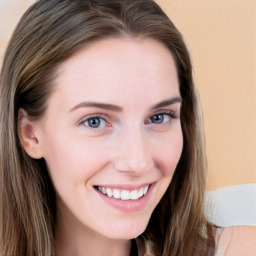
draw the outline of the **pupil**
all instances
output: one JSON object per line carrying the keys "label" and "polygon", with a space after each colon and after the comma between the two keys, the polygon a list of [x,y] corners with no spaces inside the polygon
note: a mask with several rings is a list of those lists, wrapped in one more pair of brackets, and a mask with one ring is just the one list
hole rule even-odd
{"label": "pupil", "polygon": [[154,115],[152,118],[152,122],[157,123],[162,123],[163,121],[163,115],[161,114],[157,114],[159,115]]}
{"label": "pupil", "polygon": [[89,125],[94,128],[95,128],[99,127],[100,123],[100,122],[99,118],[94,118],[89,120]]}

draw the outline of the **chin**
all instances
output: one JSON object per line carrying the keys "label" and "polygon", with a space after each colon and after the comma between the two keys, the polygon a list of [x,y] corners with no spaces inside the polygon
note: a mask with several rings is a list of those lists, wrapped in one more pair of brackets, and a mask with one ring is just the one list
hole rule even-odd
{"label": "chin", "polygon": [[[134,239],[141,235],[145,230],[147,226],[147,223],[143,225],[141,225],[142,223],[136,225],[136,223],[133,223],[127,226],[113,228],[107,231],[104,235],[111,239],[118,240],[129,240]],[[112,231],[110,232],[109,232],[110,230]]]}

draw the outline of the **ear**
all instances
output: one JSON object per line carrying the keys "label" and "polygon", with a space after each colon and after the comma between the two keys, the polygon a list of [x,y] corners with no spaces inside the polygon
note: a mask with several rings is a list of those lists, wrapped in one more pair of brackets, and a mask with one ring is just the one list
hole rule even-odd
{"label": "ear", "polygon": [[27,113],[24,109],[20,108],[18,112],[18,134],[20,142],[23,148],[29,156],[35,159],[39,159],[43,157],[43,154],[42,154],[38,136],[36,123],[32,121],[29,117]]}

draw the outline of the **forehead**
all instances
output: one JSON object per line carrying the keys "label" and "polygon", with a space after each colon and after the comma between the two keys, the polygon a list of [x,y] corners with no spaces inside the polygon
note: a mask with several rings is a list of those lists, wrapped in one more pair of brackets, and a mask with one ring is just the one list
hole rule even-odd
{"label": "forehead", "polygon": [[[159,97],[160,101],[166,96],[179,96],[179,89],[177,73],[173,58],[169,50],[162,44],[154,40],[150,39],[114,38],[109,38],[94,43],[86,47],[60,65],[55,82],[55,90],[60,96],[62,92],[70,96],[68,98],[76,97],[76,100],[84,100],[89,97],[96,97],[99,101],[107,99],[109,96],[112,100],[121,101],[127,97],[133,96],[145,98],[145,95],[157,101]],[[79,94],[75,93],[79,90]]]}

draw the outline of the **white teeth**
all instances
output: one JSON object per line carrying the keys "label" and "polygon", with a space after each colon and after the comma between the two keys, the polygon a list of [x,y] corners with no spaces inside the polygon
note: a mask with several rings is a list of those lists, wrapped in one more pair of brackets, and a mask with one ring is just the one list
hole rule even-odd
{"label": "white teeth", "polygon": [[[106,190],[103,186],[101,189],[103,190],[101,192],[104,194],[106,194]],[[99,186],[99,188],[100,188],[100,187]]]}
{"label": "white teeth", "polygon": [[113,191],[113,197],[117,199],[119,199],[121,196],[121,194],[119,190],[115,189]]}
{"label": "white teeth", "polygon": [[133,191],[114,189],[102,187],[98,187],[98,190],[103,194],[109,196],[107,197],[112,197],[116,199],[127,200],[137,200],[143,196],[147,194],[149,186],[148,184],[147,186],[143,187],[138,190],[131,190]]}
{"label": "white teeth", "polygon": [[124,190],[122,191],[121,192],[121,199],[124,200],[130,200],[130,192],[128,190]]}
{"label": "white teeth", "polygon": [[149,185],[145,187],[143,192],[144,196],[147,192],[149,187]]}
{"label": "white teeth", "polygon": [[107,187],[106,192],[109,197],[112,197],[112,193],[113,194],[111,189],[109,187],[108,189]]}
{"label": "white teeth", "polygon": [[142,197],[144,194],[144,188],[141,188],[139,191],[139,197]]}
{"label": "white teeth", "polygon": [[139,199],[139,194],[137,190],[132,190],[134,191],[131,191],[130,195],[131,193],[131,200],[135,200]]}

